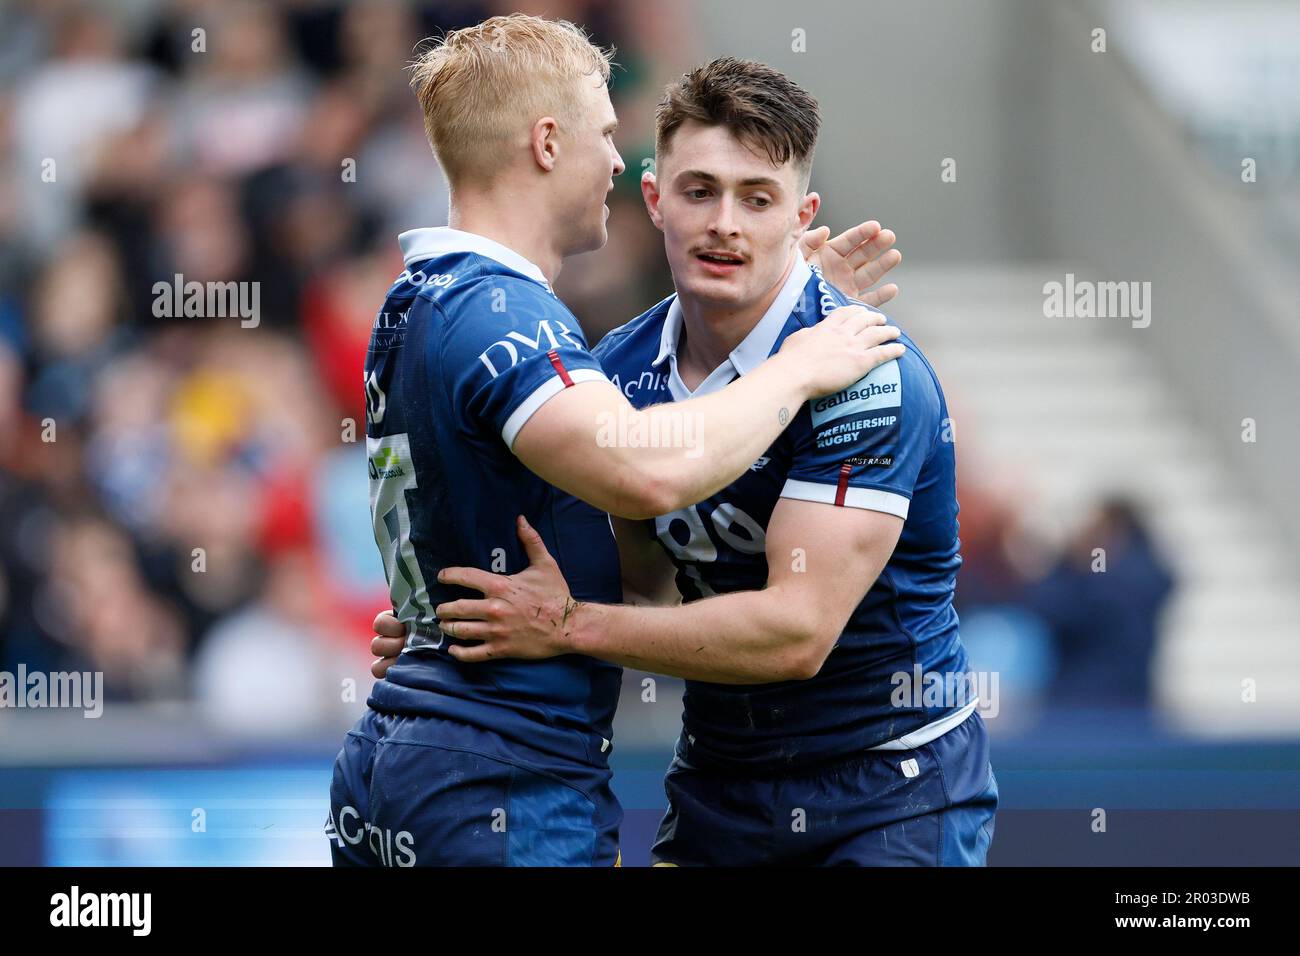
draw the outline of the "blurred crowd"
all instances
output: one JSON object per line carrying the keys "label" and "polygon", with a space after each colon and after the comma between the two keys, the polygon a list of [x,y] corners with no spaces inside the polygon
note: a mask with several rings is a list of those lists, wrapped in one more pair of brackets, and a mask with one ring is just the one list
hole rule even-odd
{"label": "blurred crowd", "polygon": [[[447,195],[404,71],[422,38],[513,9],[567,17],[618,49],[612,92],[622,123],[619,142],[629,169],[612,200],[608,247],[568,263],[556,289],[582,321],[591,343],[672,290],[658,238],[641,208],[637,179],[653,153],[652,111],[662,84],[695,58],[675,19],[652,5],[575,0],[538,6],[490,2],[121,0],[117,3],[17,0],[0,8],[0,669],[102,670],[110,700],[195,699],[226,723],[278,721],[281,730],[313,725],[315,700],[334,698],[341,676],[365,674],[370,618],[388,600],[367,511],[361,367],[373,314],[402,265],[395,237],[404,229],[445,223]],[[1098,652],[1070,635],[1077,608],[1096,605],[1085,573],[1065,562],[1037,584],[1004,559],[1010,519],[972,493],[962,512],[967,561],[960,580],[963,610],[1009,613],[1022,635],[1040,628],[1069,673],[1090,680],[1071,655]],[[179,275],[186,281],[259,283],[257,325],[232,317],[159,317],[153,285]],[[1153,563],[1134,515],[1118,502],[1097,518],[1139,566]],[[1166,590],[1156,562],[1138,594],[1113,599],[1117,621],[1135,600],[1158,610]],[[1155,638],[1138,624],[1113,632],[1112,641],[1144,646]],[[1122,693],[1145,696],[1144,678]]]}

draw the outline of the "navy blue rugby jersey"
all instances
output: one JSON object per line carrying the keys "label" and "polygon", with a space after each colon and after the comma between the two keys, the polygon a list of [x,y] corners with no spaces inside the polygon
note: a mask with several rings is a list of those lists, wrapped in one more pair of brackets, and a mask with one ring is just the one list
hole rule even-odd
{"label": "navy blue rugby jersey", "polygon": [[[813,679],[749,686],[686,682],[683,742],[691,762],[737,770],[787,768],[840,758],[868,748],[902,749],[956,724],[973,710],[973,700],[952,701],[953,694],[922,696],[920,685],[936,674],[962,688],[968,668],[953,602],[959,551],[954,453],[945,400],[936,375],[914,342],[903,334],[904,356],[878,367],[850,388],[803,405],[785,432],[737,481],[702,503],[655,519],[653,532],[678,569],[677,586],[687,602],[729,592],[763,589],[767,579],[766,526],[781,497],[891,513],[906,519],[899,542],[884,569],[855,611],[821,671]],[[723,364],[691,394],[677,374],[676,353],[682,330],[682,313],[674,295],[608,335],[593,349],[609,378],[638,407],[690,398],[722,387],[761,364],[792,332],[815,323],[839,306],[854,303],[800,259],[769,310]]]}
{"label": "navy blue rugby jersey", "polygon": [[365,365],[370,499],[375,538],[382,556],[395,614],[408,626],[407,648],[369,697],[370,706],[388,712],[444,717],[495,731],[500,737],[559,758],[604,765],[609,747],[622,669],[585,656],[463,664],[452,658],[434,617],[436,604],[479,593],[438,583],[436,574],[446,566],[466,566],[513,575],[528,565],[516,533],[515,516],[523,513],[543,538],[578,599],[609,603],[621,600],[617,553],[607,516],[551,486],[528,470],[510,451],[520,428],[547,400],[574,383],[606,379],[573,314],[555,297],[539,267],[493,240],[448,228],[412,230],[401,235],[405,264],[375,320]]}

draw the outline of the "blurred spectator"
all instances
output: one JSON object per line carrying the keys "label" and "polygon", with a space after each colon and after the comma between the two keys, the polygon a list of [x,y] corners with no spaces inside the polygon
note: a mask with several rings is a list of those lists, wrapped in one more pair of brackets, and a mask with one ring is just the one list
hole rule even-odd
{"label": "blurred spectator", "polygon": [[183,154],[205,172],[221,175],[241,175],[290,159],[294,143],[307,113],[313,79],[296,65],[294,54],[286,40],[282,19],[273,7],[244,0],[223,4],[210,22],[205,41],[206,49],[189,58],[194,70],[173,105],[174,128],[179,137]]}
{"label": "blurred spectator", "polygon": [[176,613],[148,590],[140,575],[129,538],[112,524],[93,514],[78,514],[61,519],[54,530],[49,576],[39,603],[45,613],[59,621],[53,629],[62,640],[72,642],[68,663],[72,669],[103,672],[105,695],[110,699],[141,699],[184,696],[186,637]]}
{"label": "blurred spectator", "polygon": [[77,224],[80,192],[99,145],[107,137],[138,125],[145,113],[157,76],[150,65],[125,59],[119,24],[104,10],[92,3],[51,5],[43,34],[53,45],[53,56],[20,81],[16,92],[15,147],[17,162],[31,188],[21,191],[27,240],[46,250]]}
{"label": "blurred spectator", "polygon": [[330,613],[335,610],[308,547],[288,544],[270,558],[259,600],[239,612],[222,619],[211,632],[195,664],[195,690],[201,708],[213,725],[242,736],[278,738],[307,734],[341,722],[349,715],[340,704],[364,698],[369,659],[363,642],[339,640],[330,632],[339,626]]}
{"label": "blurred spectator", "polygon": [[36,367],[28,391],[28,405],[34,413],[66,422],[82,420],[88,412],[93,382],[115,349],[122,346],[123,292],[115,249],[102,237],[87,233],[77,233],[61,244],[32,291],[30,357]]}
{"label": "blurred spectator", "polygon": [[1054,567],[1028,594],[1027,603],[1053,630],[1060,666],[1050,693],[1053,705],[1147,707],[1151,699],[1151,665],[1155,649],[1158,618],[1173,588],[1173,576],[1155,549],[1134,505],[1118,498],[1104,502]]}

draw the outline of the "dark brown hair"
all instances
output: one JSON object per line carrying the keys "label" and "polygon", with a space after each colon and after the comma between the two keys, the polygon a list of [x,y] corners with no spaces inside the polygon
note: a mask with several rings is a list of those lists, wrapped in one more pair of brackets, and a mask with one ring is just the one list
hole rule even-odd
{"label": "dark brown hair", "polygon": [[709,126],[726,125],[747,147],[765,152],[775,166],[793,159],[803,174],[809,172],[820,126],[820,111],[815,98],[780,71],[759,62],[728,57],[720,57],[688,73],[667,88],[656,109],[656,152],[668,152],[673,135],[684,122],[693,120]]}

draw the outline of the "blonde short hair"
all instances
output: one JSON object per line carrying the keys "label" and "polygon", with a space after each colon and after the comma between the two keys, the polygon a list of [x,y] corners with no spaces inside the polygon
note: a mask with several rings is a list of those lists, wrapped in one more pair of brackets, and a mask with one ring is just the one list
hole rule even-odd
{"label": "blonde short hair", "polygon": [[594,45],[581,28],[569,22],[519,14],[492,17],[475,26],[453,31],[436,41],[411,64],[411,83],[423,110],[426,135],[451,185],[471,177],[487,180],[501,166],[512,139],[544,114],[570,120],[574,101],[572,80],[595,73],[608,83],[613,52]]}

